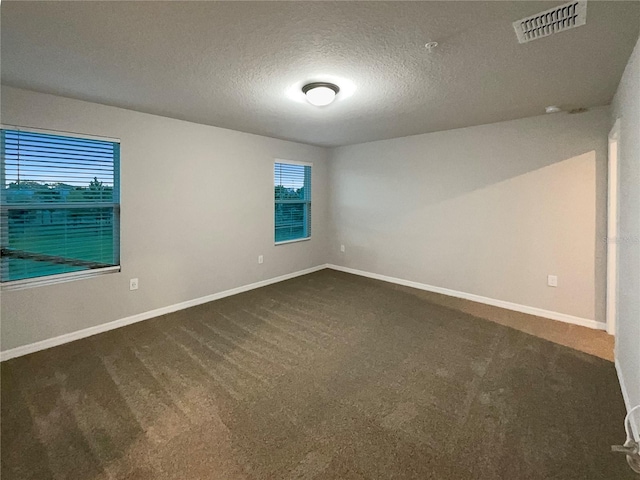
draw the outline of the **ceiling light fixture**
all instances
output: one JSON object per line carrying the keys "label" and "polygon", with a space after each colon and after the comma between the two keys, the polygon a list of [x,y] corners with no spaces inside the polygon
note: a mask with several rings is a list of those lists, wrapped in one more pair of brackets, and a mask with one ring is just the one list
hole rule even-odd
{"label": "ceiling light fixture", "polygon": [[340,90],[338,86],[332,83],[320,82],[316,82],[305,85],[302,90],[306,97],[308,102],[315,106],[325,106],[333,102],[337,94]]}
{"label": "ceiling light fixture", "polygon": [[545,113],[549,114],[552,113],[557,113],[562,111],[561,108],[555,105],[550,105],[552,106],[547,106],[545,109]]}

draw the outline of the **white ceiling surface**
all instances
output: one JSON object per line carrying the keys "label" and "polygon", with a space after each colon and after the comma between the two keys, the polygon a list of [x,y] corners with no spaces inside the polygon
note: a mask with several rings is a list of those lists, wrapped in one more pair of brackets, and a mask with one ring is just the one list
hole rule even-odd
{"label": "white ceiling surface", "polygon": [[[495,122],[541,114],[545,106],[586,107],[609,104],[639,33],[640,2],[588,2],[587,25],[520,46],[511,22],[564,2],[28,2],[2,1],[2,79],[5,84],[232,129],[323,146],[335,146]],[[343,89],[333,104],[319,109],[305,102],[299,88],[311,81],[334,81]],[[430,40],[441,44],[430,54],[423,46]]]}

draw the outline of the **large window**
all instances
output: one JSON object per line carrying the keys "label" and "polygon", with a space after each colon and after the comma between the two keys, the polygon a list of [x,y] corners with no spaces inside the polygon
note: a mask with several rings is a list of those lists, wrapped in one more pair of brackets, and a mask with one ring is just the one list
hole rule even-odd
{"label": "large window", "polygon": [[73,277],[119,270],[119,142],[100,139],[4,127],[1,132],[1,167],[0,218],[1,252],[0,276],[3,286],[53,282]]}
{"label": "large window", "polygon": [[279,161],[275,162],[274,173],[275,215],[275,242],[280,243],[305,239],[311,237],[311,165],[297,162]]}

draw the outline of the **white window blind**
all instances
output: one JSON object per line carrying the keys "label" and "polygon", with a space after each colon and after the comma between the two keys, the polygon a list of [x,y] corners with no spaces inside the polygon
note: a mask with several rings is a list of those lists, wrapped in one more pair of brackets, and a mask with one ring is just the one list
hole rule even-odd
{"label": "white window blind", "polygon": [[112,268],[119,266],[119,158],[120,146],[118,142],[35,131],[3,128],[1,132],[1,190],[0,222],[1,250],[0,278],[3,283],[43,277],[61,276]]}
{"label": "white window blind", "polygon": [[311,237],[311,166],[302,164],[277,161],[274,168],[275,219],[275,242],[279,243],[302,239]]}

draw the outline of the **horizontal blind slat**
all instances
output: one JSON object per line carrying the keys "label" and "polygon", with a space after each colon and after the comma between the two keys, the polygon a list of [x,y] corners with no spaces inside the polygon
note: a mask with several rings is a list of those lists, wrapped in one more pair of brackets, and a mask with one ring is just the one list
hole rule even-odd
{"label": "horizontal blind slat", "polygon": [[106,163],[102,164],[87,164],[87,162],[71,162],[64,159],[56,159],[48,158],[47,160],[31,159],[23,156],[20,160],[12,158],[5,158],[5,165],[13,167],[21,166],[44,167],[71,169],[88,169],[98,171],[112,172],[111,164]]}
{"label": "horizontal blind slat", "polygon": [[56,156],[64,158],[89,160],[98,161],[108,161],[112,154],[100,154],[85,150],[67,151],[55,149],[39,148],[9,148],[5,145],[5,155],[10,156],[29,156],[42,158],[48,156]]}
{"label": "horizontal blind slat", "polygon": [[68,135],[59,135],[41,132],[33,132],[22,130],[18,130],[4,129],[6,138],[12,140],[21,140],[26,141],[34,139],[39,142],[58,142],[73,145],[83,144],[95,146],[100,146],[114,148],[113,142],[83,137],[75,137]]}

